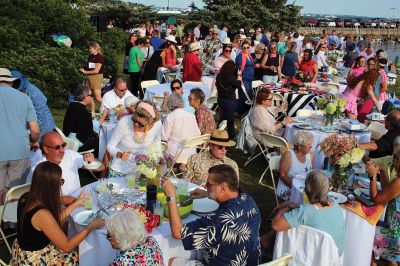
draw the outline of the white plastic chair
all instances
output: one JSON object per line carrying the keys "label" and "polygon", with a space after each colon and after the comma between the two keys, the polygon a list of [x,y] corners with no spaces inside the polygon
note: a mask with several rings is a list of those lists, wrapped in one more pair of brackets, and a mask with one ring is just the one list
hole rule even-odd
{"label": "white plastic chair", "polygon": [[207,98],[205,102],[208,107],[210,110],[213,116],[214,114],[215,116],[215,111],[218,107],[218,106],[214,108],[214,110],[211,108],[215,105],[217,105],[217,98],[218,100],[217,96],[209,96],[211,97]]}
{"label": "white plastic chair", "polygon": [[153,96],[152,99],[152,101],[159,110],[161,110],[163,102],[164,102],[164,97],[162,96]]}
{"label": "white plastic chair", "polygon": [[274,93],[272,94],[273,98],[273,106],[279,107],[282,103],[283,103],[284,99],[283,95],[282,95],[279,93]]}
{"label": "white plastic chair", "polygon": [[291,253],[293,254],[293,259],[290,265],[299,265],[316,266],[325,265],[336,266],[343,265],[343,256],[339,257],[338,249],[331,235],[323,231],[307,226],[302,225],[283,232],[278,232],[276,237],[273,258],[275,259],[280,257],[284,254]]}
{"label": "white plastic chair", "polygon": [[56,127],[55,130],[56,128],[57,133],[59,133],[62,138],[66,144],[67,144],[66,149],[69,149],[74,151],[78,151],[79,147],[79,145],[78,141],[67,137],[64,134],[60,129]]}
{"label": "white plastic chair", "polygon": [[[1,206],[0,207],[0,222],[6,222],[17,223],[17,213],[18,199],[25,193],[30,191],[31,184],[29,183],[27,184],[19,185],[11,188],[6,194],[5,200],[5,204]],[[0,225],[0,232],[2,239],[5,242],[8,249],[11,255],[11,249],[10,245],[7,240],[7,238],[8,238],[17,234],[18,233],[13,233],[6,236],[1,227]]]}
{"label": "white plastic chair", "polygon": [[257,90],[257,89],[259,86],[264,84],[263,81],[259,80],[256,80],[252,81],[252,89],[254,93],[254,95],[256,94]]}
{"label": "white plastic chair", "polygon": [[219,125],[218,130],[225,130],[225,129],[227,126],[227,120],[223,120]]}
{"label": "white plastic chair", "polygon": [[160,84],[158,80],[148,80],[146,81],[142,81],[141,84],[141,89],[144,96],[145,90],[145,89],[151,86]]}
{"label": "white plastic chair", "polygon": [[387,130],[384,125],[385,124],[373,121],[368,125],[368,129],[371,131],[371,139],[376,140],[380,139],[387,131]]}
{"label": "white plastic chair", "polygon": [[258,266],[285,266],[289,264],[292,260],[293,258],[293,254],[291,253],[284,255],[281,257],[277,259],[267,263],[261,264]]}
{"label": "white plastic chair", "polygon": [[248,105],[252,105],[252,100],[248,94],[244,85],[241,86],[241,87],[244,94],[246,98],[247,99],[245,103]]}
{"label": "white plastic chair", "polygon": [[191,138],[185,141],[185,143],[176,155],[175,157],[174,155],[174,160],[171,167],[167,172],[166,177],[171,171],[176,178],[177,176],[173,170],[174,165],[177,161],[180,155],[184,149],[189,148],[193,148],[197,147],[202,148],[201,145],[204,145],[202,144],[207,143],[210,138],[211,135],[210,134],[206,134]]}

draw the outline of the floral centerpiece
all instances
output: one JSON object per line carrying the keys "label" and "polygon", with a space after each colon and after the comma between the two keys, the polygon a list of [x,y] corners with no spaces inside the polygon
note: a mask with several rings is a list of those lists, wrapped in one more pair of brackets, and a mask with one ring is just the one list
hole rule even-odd
{"label": "floral centerpiece", "polygon": [[146,178],[152,184],[159,185],[159,179],[163,173],[163,169],[167,169],[171,167],[173,162],[173,157],[168,153],[162,150],[162,146],[158,143],[153,143],[148,146],[146,150],[146,154],[136,154],[135,159],[137,167],[137,171]]}
{"label": "floral centerpiece", "polygon": [[317,101],[317,106],[319,110],[323,110],[325,112],[326,124],[327,125],[332,125],[334,121],[334,119],[340,116],[345,110],[344,108],[346,104],[346,100],[343,98],[330,94],[326,94],[326,95],[320,97]]}
{"label": "floral centerpiece", "polygon": [[333,134],[328,137],[320,143],[320,147],[326,156],[330,158],[330,163],[333,169],[332,178],[331,180],[333,187],[338,188],[342,187],[347,181],[347,173],[350,168],[355,164],[360,162],[364,155],[364,151],[357,147],[357,138],[354,136],[348,136],[344,137],[337,134]]}

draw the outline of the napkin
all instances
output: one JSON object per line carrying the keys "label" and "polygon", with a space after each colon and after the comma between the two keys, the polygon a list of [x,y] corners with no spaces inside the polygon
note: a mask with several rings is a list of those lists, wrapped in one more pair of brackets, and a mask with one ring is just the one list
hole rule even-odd
{"label": "napkin", "polygon": [[385,206],[380,204],[381,205],[375,205],[368,207],[364,205],[357,201],[354,202],[354,207],[353,209],[351,202],[350,204],[346,203],[340,205],[343,207],[349,209],[349,210],[354,212],[358,215],[365,219],[368,222],[373,225],[377,225],[376,224],[381,216],[385,208]]}

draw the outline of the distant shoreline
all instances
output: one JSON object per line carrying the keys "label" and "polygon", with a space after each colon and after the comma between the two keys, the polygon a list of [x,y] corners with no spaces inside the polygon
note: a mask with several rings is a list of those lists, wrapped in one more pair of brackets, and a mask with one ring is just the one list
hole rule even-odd
{"label": "distant shoreline", "polygon": [[325,30],[326,34],[330,34],[332,30],[336,30],[336,34],[340,34],[343,36],[349,35],[353,36],[355,35],[359,36],[370,35],[374,38],[386,39],[388,41],[393,41],[396,37],[400,37],[400,28],[391,29],[391,28],[382,29],[378,28],[352,28],[330,27],[299,27],[299,33],[303,35],[306,34],[316,35],[318,36],[322,35],[323,30]]}

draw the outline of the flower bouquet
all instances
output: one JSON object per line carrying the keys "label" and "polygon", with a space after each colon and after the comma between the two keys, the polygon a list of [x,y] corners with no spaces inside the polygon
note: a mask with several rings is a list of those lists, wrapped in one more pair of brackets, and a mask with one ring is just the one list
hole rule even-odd
{"label": "flower bouquet", "polygon": [[159,179],[163,173],[163,169],[167,169],[171,167],[173,162],[173,157],[168,153],[162,151],[161,143],[153,143],[148,146],[146,150],[146,154],[136,154],[135,159],[137,167],[137,171],[148,180],[148,182],[155,185],[159,186]]}
{"label": "flower bouquet", "polygon": [[141,206],[134,205],[128,204],[124,204],[122,209],[132,209],[135,211],[139,218],[144,224],[147,232],[151,233],[153,228],[157,227],[162,217],[158,216],[160,215],[155,215],[148,210],[146,210]]}
{"label": "flower bouquet", "polygon": [[364,155],[364,151],[357,147],[357,138],[353,136],[348,136],[344,137],[337,134],[333,134],[323,140],[320,144],[320,149],[324,152],[325,156],[330,157],[330,162],[333,168],[332,179],[331,179],[333,187],[337,189],[341,187],[346,183],[347,179],[347,173],[350,168],[355,164],[360,162]]}
{"label": "flower bouquet", "polygon": [[321,97],[317,100],[317,104],[318,110],[322,110],[325,112],[326,124],[327,125],[332,125],[334,121],[334,119],[340,116],[345,110],[344,108],[346,104],[346,100],[343,98],[341,98],[331,94],[328,94]]}

